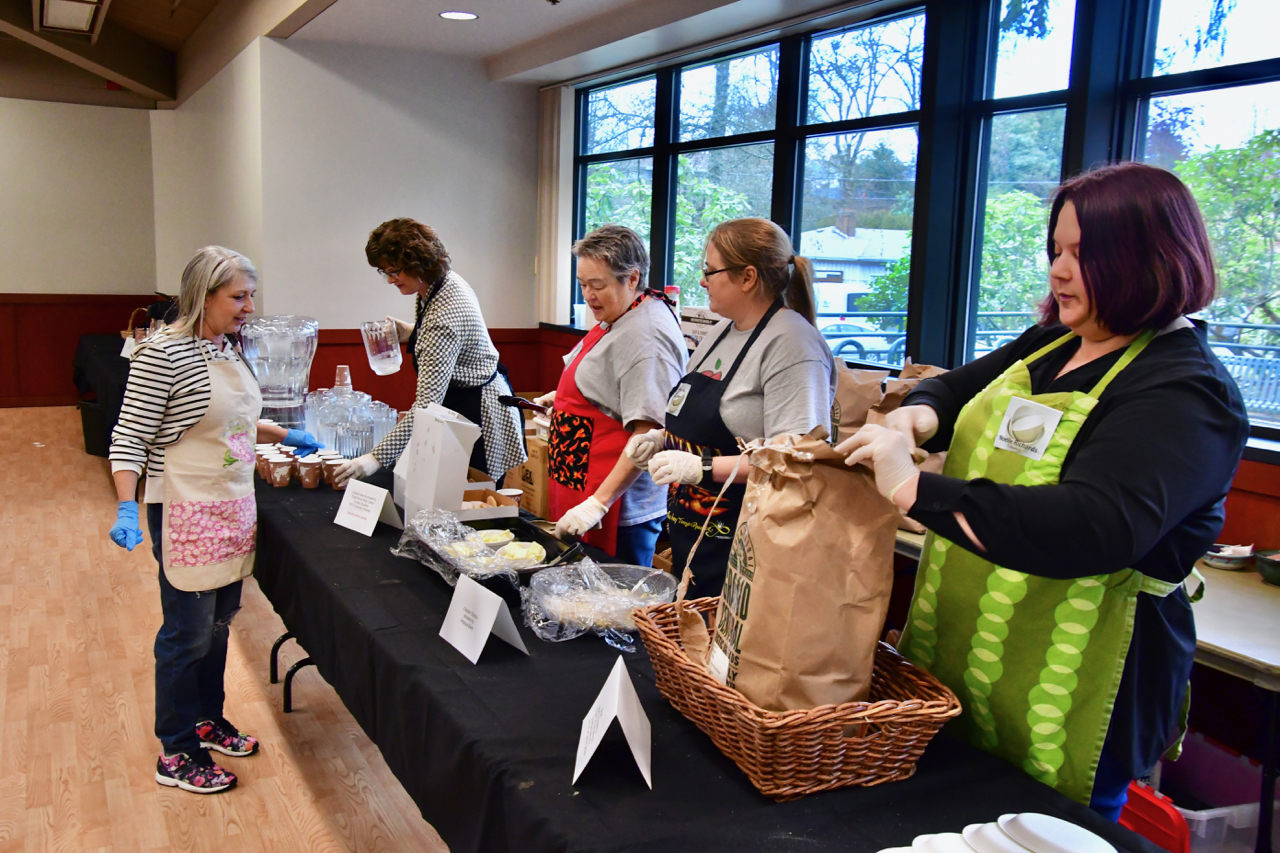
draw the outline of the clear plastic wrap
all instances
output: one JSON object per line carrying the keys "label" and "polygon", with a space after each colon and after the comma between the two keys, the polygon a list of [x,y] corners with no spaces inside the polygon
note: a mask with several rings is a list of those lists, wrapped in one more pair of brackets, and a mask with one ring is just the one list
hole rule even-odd
{"label": "clear plastic wrap", "polygon": [[573,639],[592,630],[620,651],[634,652],[634,639],[628,635],[637,629],[630,615],[633,608],[673,601],[676,585],[675,577],[662,570],[619,564],[600,565],[587,558],[576,564],[543,569],[531,578],[529,587],[521,591],[527,625],[543,640],[558,642]]}
{"label": "clear plastic wrap", "polygon": [[460,522],[454,513],[439,509],[426,509],[418,512],[407,522],[399,543],[392,550],[393,555],[417,560],[435,570],[451,586],[456,585],[459,574],[465,574],[474,579],[480,579],[501,576],[507,577],[513,584],[517,583],[516,571],[537,565],[539,561],[533,557],[513,558],[506,552],[490,548],[477,531]]}

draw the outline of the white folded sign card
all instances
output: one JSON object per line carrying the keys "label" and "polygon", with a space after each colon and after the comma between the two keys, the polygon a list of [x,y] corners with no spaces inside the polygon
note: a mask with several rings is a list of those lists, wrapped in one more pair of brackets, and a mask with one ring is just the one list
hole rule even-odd
{"label": "white folded sign card", "polygon": [[497,594],[487,589],[466,575],[460,575],[439,635],[452,645],[475,665],[478,660],[491,633],[528,655],[506,602]]}
{"label": "white folded sign card", "polygon": [[578,748],[573,779],[575,783],[603,739],[613,719],[617,718],[638,766],[649,788],[652,789],[651,772],[651,725],[643,709],[624,661],[620,655],[600,693],[583,721]]}
{"label": "white folded sign card", "polygon": [[335,519],[335,523],[368,536],[372,535],[377,523],[381,521],[399,529],[403,529],[403,525],[388,490],[354,479],[349,480],[341,503]]}

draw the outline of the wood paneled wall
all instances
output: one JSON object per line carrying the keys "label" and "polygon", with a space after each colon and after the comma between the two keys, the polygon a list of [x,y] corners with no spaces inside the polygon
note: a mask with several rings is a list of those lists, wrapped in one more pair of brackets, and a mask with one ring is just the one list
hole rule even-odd
{"label": "wood paneled wall", "polygon": [[4,294],[0,294],[0,407],[71,406],[79,399],[72,379],[74,357],[79,338],[85,334],[116,334],[125,327],[133,310],[157,301],[154,295]]}
{"label": "wood paneled wall", "polygon": [[1280,549],[1280,466],[1246,459],[1241,462],[1226,503],[1226,522],[1218,541],[1230,544],[1252,544],[1259,549]]}
{"label": "wood paneled wall", "polygon": [[[311,388],[332,387],[337,365],[346,365],[350,368],[353,386],[402,411],[411,406],[415,396],[416,374],[410,369],[402,368],[399,372],[386,376],[376,376],[369,367],[359,330],[320,330],[317,351],[313,360],[309,384]],[[575,345],[578,338],[570,334],[544,329],[490,329],[490,334],[503,364],[507,367],[514,392],[544,391],[553,388],[563,367],[560,357]],[[555,342],[547,343],[547,336],[555,337]],[[566,347],[560,337],[572,341]]]}
{"label": "wood paneled wall", "polygon": [[[115,334],[127,324],[131,311],[155,301],[151,295],[0,294],[0,407],[60,406],[74,404],[78,397],[72,378],[74,354],[80,337],[85,334]],[[1252,544],[1259,548],[1280,548],[1280,466],[1244,459],[1227,502],[1227,521],[1219,541]],[[545,326],[529,329],[490,329],[490,334],[510,375],[515,392],[542,392],[554,389],[563,369],[563,357],[581,340],[581,336]],[[408,368],[383,378],[371,373],[358,329],[333,329],[321,331],[309,382],[312,388],[332,386],[336,365],[349,365],[355,386],[401,410],[411,407],[415,392],[415,374]]]}

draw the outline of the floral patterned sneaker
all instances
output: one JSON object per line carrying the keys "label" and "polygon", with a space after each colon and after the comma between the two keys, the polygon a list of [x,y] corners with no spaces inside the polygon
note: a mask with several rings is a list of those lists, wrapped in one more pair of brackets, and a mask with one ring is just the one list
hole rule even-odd
{"label": "floral patterned sneaker", "polygon": [[237,784],[237,778],[213,762],[204,751],[195,754],[181,753],[171,756],[161,755],[157,763],[155,779],[159,784],[198,794],[212,794],[228,790]]}
{"label": "floral patterned sneaker", "polygon": [[216,750],[228,756],[239,757],[251,755],[258,750],[259,744],[255,738],[237,730],[233,725],[224,719],[220,721],[205,720],[196,725],[196,734],[201,740],[201,748]]}

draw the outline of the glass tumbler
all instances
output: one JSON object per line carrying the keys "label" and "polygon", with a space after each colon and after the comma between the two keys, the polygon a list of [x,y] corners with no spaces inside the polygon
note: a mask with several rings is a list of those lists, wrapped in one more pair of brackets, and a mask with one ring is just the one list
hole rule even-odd
{"label": "glass tumbler", "polygon": [[361,333],[371,369],[378,375],[389,375],[398,371],[402,363],[402,355],[394,322],[390,320],[374,320],[361,323]]}

